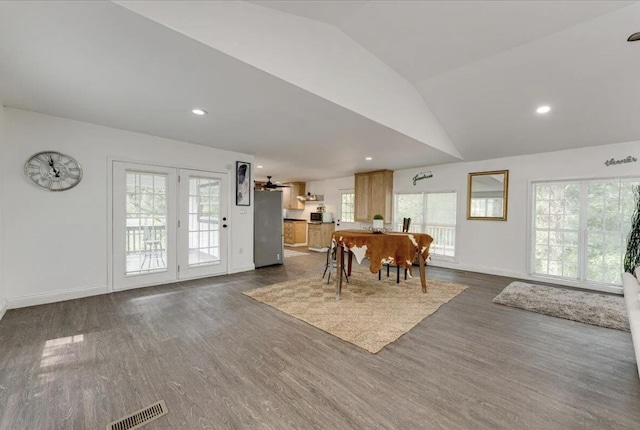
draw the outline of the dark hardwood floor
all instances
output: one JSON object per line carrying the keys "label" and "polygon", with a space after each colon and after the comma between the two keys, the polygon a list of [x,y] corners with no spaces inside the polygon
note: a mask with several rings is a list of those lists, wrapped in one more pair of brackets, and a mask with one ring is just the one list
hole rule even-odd
{"label": "dark hardwood floor", "polygon": [[490,302],[512,279],[427,267],[427,277],[465,284],[470,287],[394,343],[374,355],[241,294],[245,290],[313,274],[321,275],[325,259],[324,253],[286,258],[285,264],[249,272],[8,311],[0,323],[0,428],[13,430],[42,429],[102,429],[112,421],[164,398],[170,413],[144,427],[150,429],[562,429],[640,429],[640,388],[630,334],[497,305]]}

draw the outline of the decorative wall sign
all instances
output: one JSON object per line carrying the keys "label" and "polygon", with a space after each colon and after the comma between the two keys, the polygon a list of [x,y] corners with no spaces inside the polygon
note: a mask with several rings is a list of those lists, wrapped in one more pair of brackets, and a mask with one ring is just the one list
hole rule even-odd
{"label": "decorative wall sign", "polygon": [[412,179],[413,185],[415,186],[417,182],[418,181],[429,178],[432,178],[433,176],[430,170],[429,172],[422,172],[415,175]]}
{"label": "decorative wall sign", "polygon": [[638,161],[636,157],[629,156],[623,159],[617,160],[613,158],[612,158],[604,162],[605,165],[608,166],[620,164],[635,162]]}

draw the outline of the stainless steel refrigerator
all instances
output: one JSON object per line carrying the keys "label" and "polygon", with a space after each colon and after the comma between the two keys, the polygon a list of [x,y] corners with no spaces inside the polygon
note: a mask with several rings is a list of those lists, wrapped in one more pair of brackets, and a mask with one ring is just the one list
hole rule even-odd
{"label": "stainless steel refrigerator", "polygon": [[254,262],[256,268],[270,265],[283,264],[283,213],[282,192],[278,191],[255,191],[254,196]]}

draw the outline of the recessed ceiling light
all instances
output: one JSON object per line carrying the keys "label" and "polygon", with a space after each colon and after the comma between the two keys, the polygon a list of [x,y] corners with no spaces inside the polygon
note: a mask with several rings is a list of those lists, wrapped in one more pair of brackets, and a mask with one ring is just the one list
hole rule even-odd
{"label": "recessed ceiling light", "polygon": [[262,169],[264,167],[262,165],[258,165],[256,166],[258,169]]}
{"label": "recessed ceiling light", "polygon": [[199,108],[194,108],[193,110],[192,108],[192,113],[196,115],[202,116],[207,114],[208,113],[204,110]]}
{"label": "recessed ceiling light", "polygon": [[371,161],[373,158],[369,156],[370,157],[365,157],[366,162],[367,161]]}
{"label": "recessed ceiling light", "polygon": [[539,114],[545,114],[549,112],[550,112],[551,109],[550,106],[546,105],[545,106],[541,106],[536,109],[536,112]]}

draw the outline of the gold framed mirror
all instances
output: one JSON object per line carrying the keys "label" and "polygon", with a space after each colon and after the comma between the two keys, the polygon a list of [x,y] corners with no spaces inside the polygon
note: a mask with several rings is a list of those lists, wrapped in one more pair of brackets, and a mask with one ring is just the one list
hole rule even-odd
{"label": "gold framed mirror", "polygon": [[509,170],[501,170],[499,171],[476,172],[468,174],[467,220],[484,220],[507,221],[508,197],[508,184]]}

